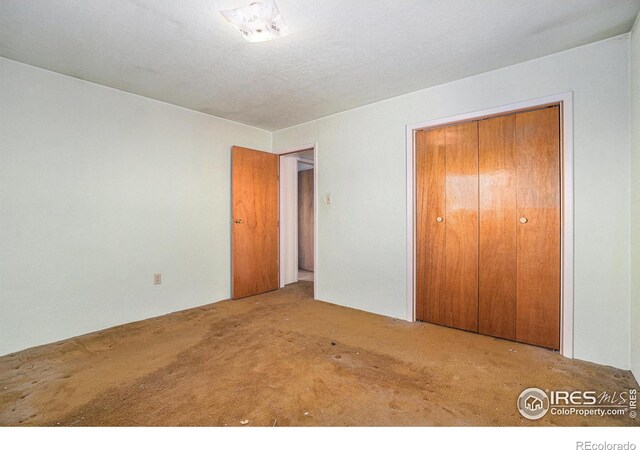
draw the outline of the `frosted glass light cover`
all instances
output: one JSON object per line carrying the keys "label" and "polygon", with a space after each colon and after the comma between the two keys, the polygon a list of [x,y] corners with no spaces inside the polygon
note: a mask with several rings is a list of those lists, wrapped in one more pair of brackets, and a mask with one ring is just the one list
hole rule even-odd
{"label": "frosted glass light cover", "polygon": [[262,0],[264,1],[254,2],[247,6],[231,10],[220,11],[223,16],[250,42],[263,42],[267,41],[290,34],[286,24],[277,7],[274,0]]}

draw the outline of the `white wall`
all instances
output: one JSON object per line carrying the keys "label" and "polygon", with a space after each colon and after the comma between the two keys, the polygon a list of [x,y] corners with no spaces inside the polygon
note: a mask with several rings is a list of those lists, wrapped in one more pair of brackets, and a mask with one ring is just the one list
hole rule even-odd
{"label": "white wall", "polygon": [[632,252],[631,271],[632,276],[631,291],[631,358],[632,370],[637,380],[640,380],[640,15],[639,15],[632,33],[630,55],[631,53],[631,117],[632,159],[631,168],[632,178],[631,193],[632,225],[631,248]]}
{"label": "white wall", "polygon": [[503,105],[569,91],[574,91],[575,171],[575,357],[622,368],[630,367],[630,250],[629,35],[619,37],[384,101],[275,132],[273,136],[273,151],[317,141],[318,181],[317,199],[330,192],[333,196],[332,206],[319,202],[319,240],[317,298],[348,306],[404,319],[406,315],[406,222],[405,125]]}
{"label": "white wall", "polygon": [[[235,145],[271,150],[271,133],[0,58],[0,354],[120,324],[212,302],[230,297],[230,146]],[[153,273],[162,273],[163,285],[153,286]]]}

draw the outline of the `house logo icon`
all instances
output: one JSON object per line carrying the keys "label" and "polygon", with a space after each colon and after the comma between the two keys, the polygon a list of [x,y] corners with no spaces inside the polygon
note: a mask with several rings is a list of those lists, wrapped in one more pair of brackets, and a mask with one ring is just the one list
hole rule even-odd
{"label": "house logo icon", "polygon": [[529,395],[525,400],[525,405],[529,410],[533,411],[537,411],[543,408],[543,402],[539,398],[532,395]]}
{"label": "house logo icon", "polygon": [[549,399],[546,393],[540,389],[536,388],[528,388],[523,391],[518,398],[517,405],[520,414],[524,417],[531,420],[536,420],[542,418],[547,412],[549,408]]}

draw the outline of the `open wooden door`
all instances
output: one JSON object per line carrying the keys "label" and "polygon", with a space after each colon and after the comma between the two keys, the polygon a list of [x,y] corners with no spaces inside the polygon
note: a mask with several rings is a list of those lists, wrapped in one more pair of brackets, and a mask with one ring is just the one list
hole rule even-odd
{"label": "open wooden door", "polygon": [[232,298],[237,299],[278,289],[279,285],[279,222],[279,175],[279,162],[278,155],[234,146],[232,150]]}

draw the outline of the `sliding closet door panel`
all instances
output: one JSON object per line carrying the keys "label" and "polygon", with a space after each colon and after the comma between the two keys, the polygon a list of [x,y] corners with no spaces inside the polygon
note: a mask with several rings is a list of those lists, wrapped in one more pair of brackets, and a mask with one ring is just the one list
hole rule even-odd
{"label": "sliding closet door panel", "polygon": [[478,331],[478,158],[478,128],[477,121],[448,127],[445,128],[446,157],[446,214],[444,221],[446,232],[446,293],[444,317],[446,325],[473,331]]}
{"label": "sliding closet door panel", "polygon": [[417,203],[416,228],[416,319],[440,324],[444,324],[441,312],[445,302],[445,226],[443,222],[438,222],[437,217],[445,217],[445,133],[443,128],[426,131],[416,132],[416,199]]}
{"label": "sliding closet door panel", "polygon": [[561,219],[560,212],[560,162],[559,107],[554,107],[516,114],[517,176],[518,181],[517,196],[517,290],[516,340],[559,350],[560,338],[560,263],[561,259],[560,246]]}
{"label": "sliding closet door panel", "polygon": [[510,339],[516,339],[516,233],[517,229],[516,192],[516,157],[515,134],[515,114],[484,120],[479,123],[479,333]]}

